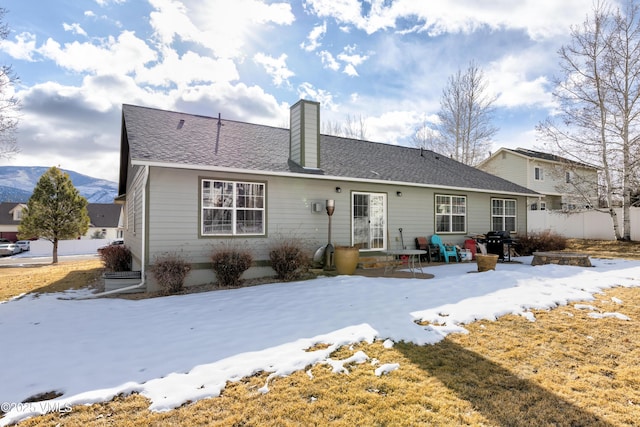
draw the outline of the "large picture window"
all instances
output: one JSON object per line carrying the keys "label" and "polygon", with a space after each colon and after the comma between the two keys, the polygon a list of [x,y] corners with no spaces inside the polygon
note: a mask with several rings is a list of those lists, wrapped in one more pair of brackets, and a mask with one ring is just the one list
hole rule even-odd
{"label": "large picture window", "polygon": [[466,231],[466,196],[436,195],[435,201],[436,223],[436,233],[462,233]]}
{"label": "large picture window", "polygon": [[491,214],[492,218],[492,231],[503,231],[516,232],[516,200],[512,199],[492,199],[492,210]]}
{"label": "large picture window", "polygon": [[265,184],[261,183],[240,182],[213,180],[202,180],[201,202],[202,212],[201,234],[206,236],[215,235],[261,235],[265,233]]}

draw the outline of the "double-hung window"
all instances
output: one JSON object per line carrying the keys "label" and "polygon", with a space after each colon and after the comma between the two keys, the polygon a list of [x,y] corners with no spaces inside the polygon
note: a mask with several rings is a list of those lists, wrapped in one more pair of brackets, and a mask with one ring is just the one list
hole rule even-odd
{"label": "double-hung window", "polygon": [[439,233],[462,233],[466,231],[466,196],[440,195],[435,195],[435,210],[436,232]]}
{"label": "double-hung window", "polygon": [[206,236],[229,235],[263,235],[265,231],[265,183],[241,182],[203,179],[202,183],[201,196],[201,235]]}
{"label": "double-hung window", "polygon": [[492,227],[492,231],[503,231],[516,232],[516,200],[512,199],[492,199],[492,209],[491,213]]}
{"label": "double-hung window", "polygon": [[534,170],[534,178],[536,181],[540,181],[544,180],[544,178],[543,169],[540,167],[535,167]]}

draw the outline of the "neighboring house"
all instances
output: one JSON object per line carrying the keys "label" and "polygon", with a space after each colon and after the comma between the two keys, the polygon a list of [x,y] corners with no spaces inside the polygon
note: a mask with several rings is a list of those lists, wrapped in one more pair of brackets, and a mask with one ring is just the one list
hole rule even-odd
{"label": "neighboring house", "polygon": [[148,289],[157,288],[146,272],[160,254],[176,253],[192,263],[193,268],[187,279],[187,285],[215,282],[210,260],[211,252],[223,244],[236,244],[251,250],[255,264],[244,277],[255,277],[274,274],[269,265],[269,247],[284,238],[302,238],[311,255],[328,242],[328,222],[325,200],[335,200],[335,212],[331,218],[331,244],[358,246],[362,255],[372,256],[402,246],[414,248],[414,238],[439,233],[446,242],[462,244],[467,236],[499,229],[524,234],[527,228],[526,198],[537,196],[533,191],[431,151],[320,134],[320,103],[301,100],[291,107],[290,129],[280,128],[123,104],[122,119],[119,193],[118,200],[125,204],[126,214],[124,238],[133,253],[134,269],[141,270]]}
{"label": "neighboring house", "polygon": [[18,226],[22,217],[22,212],[25,207],[26,209],[26,204],[9,202],[0,202],[0,238],[4,238],[14,242],[18,240],[17,235]]}
{"label": "neighboring house", "polygon": [[541,194],[543,198],[530,198],[528,202],[530,210],[561,210],[568,211],[593,208],[598,206],[598,169],[590,165],[574,161],[555,155],[522,148],[510,149],[502,147],[476,167],[482,170],[511,181]]}
{"label": "neighboring house", "polygon": [[122,205],[116,204],[89,203],[87,207],[90,220],[90,226],[84,238],[98,238],[111,240],[123,238],[124,229],[123,224],[123,212]]}
{"label": "neighboring house", "polygon": [[[96,238],[103,238],[111,240],[122,237],[123,231],[121,214],[123,206],[115,204],[107,204],[89,203],[87,208],[90,219],[90,227],[87,233],[82,237],[83,239]],[[0,237],[15,241],[17,240],[18,228],[22,217],[23,211],[27,207],[27,203],[2,202],[0,205]]]}

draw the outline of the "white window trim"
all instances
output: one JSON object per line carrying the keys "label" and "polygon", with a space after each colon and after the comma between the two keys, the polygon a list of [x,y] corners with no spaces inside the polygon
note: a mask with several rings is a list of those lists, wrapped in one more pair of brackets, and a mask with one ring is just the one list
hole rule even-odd
{"label": "white window trim", "polygon": [[[439,194],[435,194],[434,201],[434,216],[435,214],[434,232],[440,234],[458,234],[467,232],[467,197],[461,195]],[[452,206],[452,198],[459,198],[464,199],[464,213],[460,214],[458,213],[454,214],[452,209],[448,214],[438,213],[438,197],[444,197],[448,198],[448,203],[444,206]],[[444,231],[438,230],[438,218],[444,216],[449,216],[449,231]],[[460,216],[464,217],[464,229],[460,230],[452,231],[451,229],[453,225],[453,217],[460,217]]]}
{"label": "white window trim", "polygon": [[[514,227],[517,228],[517,200],[508,198],[491,198],[491,224],[493,228],[493,222],[494,218],[502,218],[502,226],[501,230],[505,229],[506,218],[514,218]],[[494,215],[493,210],[493,202],[497,200],[503,202],[503,215]],[[514,203],[514,215],[507,215],[505,207],[507,201]],[[540,210],[544,210],[542,207],[545,202],[540,202]],[[505,230],[511,233],[515,233],[517,230]],[[493,230],[496,231],[501,231],[499,230]]]}
{"label": "white window trim", "polygon": [[[266,183],[262,182],[244,181],[235,181],[220,179],[201,179],[200,186],[200,232],[201,236],[206,237],[233,236],[264,236],[266,233]],[[216,210],[222,208],[204,207],[204,182],[216,183],[217,182],[232,184],[232,205],[223,208],[232,211],[231,226],[231,232],[212,232],[206,233],[204,223],[205,211],[210,210]],[[263,189],[262,193],[264,199],[261,208],[240,207],[236,206],[237,198],[237,184],[260,185]],[[262,212],[262,231],[254,233],[239,232],[237,215],[238,211],[258,211]]]}
{"label": "white window trim", "polygon": [[[388,231],[384,232],[387,228],[388,221],[387,204],[387,193],[367,192],[353,191],[351,195],[351,239],[352,245],[356,240],[356,235],[355,237],[356,228],[354,216],[355,214],[355,207],[354,200],[357,195],[363,195],[380,197],[382,201],[382,205],[381,209],[382,217],[381,227],[383,231],[381,238],[382,238],[382,247],[359,248],[361,252],[366,252],[386,250],[389,244],[387,237]],[[371,204],[369,204],[368,208],[371,213]],[[371,236],[369,235],[369,243],[371,243]]]}
{"label": "white window trim", "polygon": [[534,180],[539,181],[544,181],[544,172],[543,168],[539,166],[535,166],[534,169]]}

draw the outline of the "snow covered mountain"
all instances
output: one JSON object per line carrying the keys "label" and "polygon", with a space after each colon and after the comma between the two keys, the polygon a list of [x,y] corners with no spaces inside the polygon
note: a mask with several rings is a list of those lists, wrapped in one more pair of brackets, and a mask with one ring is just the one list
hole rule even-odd
{"label": "snow covered mountain", "polygon": [[[48,167],[14,166],[0,166],[0,202],[27,202],[40,177],[50,168]],[[87,199],[89,203],[113,203],[114,199],[117,195],[117,183],[110,181],[91,177],[72,171],[61,169],[69,175],[73,184],[83,197]]]}

